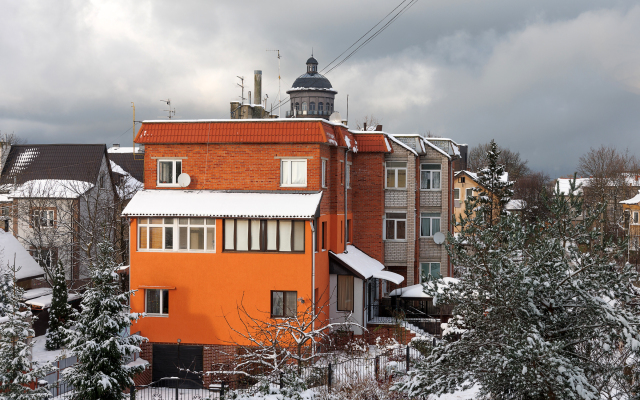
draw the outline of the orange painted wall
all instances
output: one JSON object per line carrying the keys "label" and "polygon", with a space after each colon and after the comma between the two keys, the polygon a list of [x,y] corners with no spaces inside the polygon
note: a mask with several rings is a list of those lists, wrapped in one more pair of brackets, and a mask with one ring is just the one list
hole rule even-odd
{"label": "orange painted wall", "polygon": [[[168,286],[177,288],[169,292],[169,313],[167,317],[143,317],[130,328],[132,332],[139,331],[152,342],[177,342],[178,338],[183,343],[227,344],[230,338],[225,316],[233,326],[238,327],[237,305],[242,301],[246,309],[256,317],[269,318],[271,290],[298,291],[297,297],[305,299],[305,305],[311,298],[311,249],[312,239],[310,225],[306,223],[305,254],[267,253],[235,253],[222,251],[222,219],[216,221],[216,253],[162,252],[145,252],[132,250],[131,263],[130,287],[135,290],[140,286]],[[132,312],[144,312],[144,290],[139,290],[131,299]],[[317,274],[316,283],[323,285],[328,283],[328,263],[319,262],[321,272]],[[132,249],[137,241],[136,221],[132,220],[131,227]],[[298,303],[299,311],[305,307]]]}

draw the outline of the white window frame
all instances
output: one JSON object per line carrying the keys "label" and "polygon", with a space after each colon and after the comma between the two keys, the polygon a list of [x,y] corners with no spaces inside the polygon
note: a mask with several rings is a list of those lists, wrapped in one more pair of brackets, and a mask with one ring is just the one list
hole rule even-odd
{"label": "white window frame", "polygon": [[[408,176],[407,161],[394,161],[390,160],[385,162],[385,189],[407,190]],[[395,170],[395,187],[390,187],[387,180],[388,174],[389,169]],[[405,170],[405,187],[398,187],[398,170]],[[389,163],[402,163],[406,165],[403,167],[393,167],[389,166]]]}
{"label": "white window frame", "polygon": [[[461,191],[460,188],[454,188],[454,200],[460,200],[460,195]],[[457,191],[457,195],[456,197],[456,193]]]}
{"label": "white window frame", "polygon": [[[307,159],[295,158],[290,159],[280,159],[280,187],[307,187],[308,178],[307,165]],[[304,171],[305,169],[304,178],[304,183],[299,183],[295,184],[291,183],[291,179],[293,170],[294,163],[304,163]],[[282,172],[286,169],[290,170],[289,171],[289,182],[284,182],[285,178]]]}
{"label": "white window frame", "polygon": [[[207,253],[215,253],[217,245],[216,240],[216,229],[217,222],[215,218],[192,218],[195,219],[204,219],[204,225],[195,224],[191,224],[191,218],[186,218],[189,220],[187,224],[180,224],[179,221],[185,218],[173,217],[146,217],[142,218],[138,218],[137,225],[137,242],[136,247],[139,252],[174,252]],[[196,228],[204,228],[204,249],[191,249],[191,240],[190,229],[192,226]],[[151,249],[150,244],[151,236],[149,228],[162,228],[162,248],[158,249]],[[187,249],[180,249],[180,227],[187,227],[188,231],[187,236]],[[173,228],[173,249],[166,249],[166,228]],[[142,228],[147,228],[147,239],[146,248],[141,248],[141,234]],[[213,229],[213,250],[207,249],[209,230]],[[160,224],[150,222],[155,218],[161,218],[163,222]],[[165,223],[166,220],[172,218],[173,223]],[[149,223],[140,223],[144,219],[148,219]]]}
{"label": "white window frame", "polygon": [[[179,187],[178,180],[178,174],[176,174],[176,166],[179,162],[181,166],[181,174],[183,171],[183,160],[174,158],[159,158],[157,161],[157,179],[156,183],[158,187]],[[165,163],[170,161],[172,164],[172,169],[173,183],[160,183],[160,163]]]}
{"label": "white window frame", "polygon": [[441,278],[442,277],[441,268],[441,263],[439,262],[420,262],[420,278],[422,283],[424,283],[423,276],[423,265],[428,263],[429,267],[429,273],[426,277],[432,276],[431,272],[434,266],[434,264],[437,264],[440,277]]}
{"label": "white window frame", "polygon": [[323,188],[327,188],[327,161],[329,160],[323,159],[322,158],[321,167],[322,168],[321,172],[322,182],[321,180],[322,186]]}
{"label": "white window frame", "polygon": [[[385,217],[383,221],[383,240],[387,241],[400,242],[407,242],[407,215],[406,211],[392,210],[386,210],[385,213]],[[396,222],[394,222],[394,238],[387,238],[387,220],[392,220]],[[405,229],[404,230],[405,234],[405,238],[398,239],[398,221],[404,221],[405,225]],[[399,218],[387,218],[387,214],[405,214],[405,219]]]}
{"label": "white window frame", "polygon": [[[420,237],[433,237],[435,232],[434,233],[434,229],[433,224],[434,220],[438,220],[439,224],[439,228],[438,232],[442,231],[441,219],[442,221],[441,216],[432,216],[427,214],[436,214],[434,213],[421,213],[420,220]],[[426,236],[422,236],[422,228],[423,220],[424,220],[427,219],[429,220],[430,235]]]}
{"label": "white window frame", "polygon": [[[435,163],[422,163],[420,169],[420,191],[440,191],[442,187],[442,168],[441,164]],[[439,185],[437,188],[433,187],[429,188],[423,188],[423,174],[425,173],[429,175],[429,181],[433,186],[434,176],[435,174],[439,175]],[[426,165],[436,166],[440,169],[423,169]]]}
{"label": "white window frame", "polygon": [[[51,228],[55,226],[55,210],[47,209],[37,209],[37,208],[33,210],[31,224],[33,228]],[[42,224],[43,220],[46,223]]]}
{"label": "white window frame", "polygon": [[[148,316],[153,316],[157,317],[159,316],[164,317],[168,317],[170,313],[164,313],[162,312],[163,308],[164,297],[162,292],[167,292],[167,297],[169,297],[169,290],[167,289],[145,289],[144,297],[145,301],[145,314]],[[147,312],[147,291],[159,291],[160,293],[159,309],[160,313],[151,313]]]}

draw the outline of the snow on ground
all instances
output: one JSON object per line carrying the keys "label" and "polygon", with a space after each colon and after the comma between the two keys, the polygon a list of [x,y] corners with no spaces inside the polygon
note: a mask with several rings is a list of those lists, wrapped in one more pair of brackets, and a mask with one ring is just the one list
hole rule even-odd
{"label": "snow on ground", "polygon": [[51,351],[47,351],[45,347],[46,339],[46,335],[43,335],[33,338],[34,344],[32,352],[32,360],[41,363],[50,362],[54,363],[61,358],[67,358],[69,355],[69,351],[66,349],[55,350]]}
{"label": "snow on ground", "polygon": [[461,400],[474,399],[478,396],[479,392],[479,387],[480,386],[476,385],[470,389],[463,391],[459,391],[452,394],[445,394],[438,397],[430,396],[428,400]]}

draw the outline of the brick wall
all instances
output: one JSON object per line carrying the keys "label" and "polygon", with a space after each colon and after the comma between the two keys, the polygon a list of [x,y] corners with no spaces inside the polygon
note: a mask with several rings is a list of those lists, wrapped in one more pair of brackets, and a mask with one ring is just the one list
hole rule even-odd
{"label": "brick wall", "polygon": [[352,169],[352,179],[353,217],[354,221],[353,232],[355,245],[370,256],[383,263],[385,251],[383,244],[383,224],[385,191],[384,186],[384,153],[358,153],[354,158]]}
{"label": "brick wall", "polygon": [[[406,208],[408,202],[407,200],[408,194],[407,190],[385,190],[385,206],[390,207],[399,207]],[[384,187],[384,181],[383,184]]]}

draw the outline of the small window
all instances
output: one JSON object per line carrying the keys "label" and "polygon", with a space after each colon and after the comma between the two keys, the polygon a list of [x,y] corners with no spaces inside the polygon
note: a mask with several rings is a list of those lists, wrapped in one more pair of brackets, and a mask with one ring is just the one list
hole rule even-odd
{"label": "small window", "polygon": [[327,248],[327,222],[322,222],[322,226],[321,243],[321,248],[322,250],[326,250]]}
{"label": "small window", "polygon": [[458,181],[460,183],[465,183],[465,177],[463,176],[459,178]]}
{"label": "small window", "polygon": [[322,160],[322,169],[321,173],[322,181],[322,187],[325,188],[327,187],[327,160]]}
{"label": "small window", "polygon": [[33,257],[38,264],[44,268],[49,268],[57,263],[57,249],[43,249],[39,250],[34,250],[30,251],[31,256]]}
{"label": "small window", "polygon": [[421,164],[421,190],[439,190],[441,187],[441,164]]}
{"label": "small window", "polygon": [[634,210],[633,216],[633,220],[634,224],[638,224],[639,220],[639,212],[635,211]]}
{"label": "small window", "polygon": [[319,102],[318,105],[318,110],[321,115],[323,111],[323,102]]}
{"label": "small window", "polygon": [[386,189],[406,189],[407,173],[407,162],[386,162]]}
{"label": "small window", "polygon": [[159,160],[158,162],[157,185],[177,185],[177,180],[178,176],[182,173],[182,160]]}
{"label": "small window", "polygon": [[306,102],[302,102],[302,111],[305,112],[307,111],[307,104]]}
{"label": "small window", "polygon": [[386,240],[406,240],[406,213],[392,213],[386,213],[385,228],[385,236]]}
{"label": "small window", "polygon": [[347,163],[346,168],[346,180],[347,188],[350,188],[350,177],[351,167],[351,163]]}
{"label": "small window", "polygon": [[271,302],[271,318],[278,318],[295,317],[297,313],[297,292],[293,291],[272,291],[271,294],[272,295]]}
{"label": "small window", "polygon": [[432,237],[436,233],[440,232],[440,225],[441,221],[440,214],[434,213],[421,213],[421,230],[420,237]]}
{"label": "small window", "polygon": [[430,278],[434,279],[438,279],[442,277],[440,270],[441,263],[437,262],[426,262],[421,264],[421,268],[422,278],[423,282]]}
{"label": "small window", "polygon": [[455,188],[454,191],[454,200],[460,200],[460,190],[459,188]]}
{"label": "small window", "polygon": [[349,243],[351,242],[351,221],[352,221],[351,219],[347,219],[346,230],[346,242]]}
{"label": "small window", "polygon": [[295,159],[289,160],[283,159],[281,162],[281,187],[307,187],[307,159]]}
{"label": "small window", "polygon": [[104,188],[105,186],[105,177],[106,176],[102,175],[100,177],[100,188]]}
{"label": "small window", "polygon": [[150,315],[168,315],[169,309],[169,291],[165,289],[145,289],[145,312]]}
{"label": "small window", "polygon": [[473,188],[467,188],[466,191],[466,198],[468,199],[472,197],[473,195]]}
{"label": "small window", "polygon": [[300,106],[299,102],[296,102],[295,105],[295,110],[299,110],[298,111],[300,110]]}
{"label": "small window", "polygon": [[315,102],[310,102],[309,106],[309,110],[312,112],[315,111]]}
{"label": "small window", "polygon": [[337,308],[338,311],[354,311],[354,281],[353,276],[343,275],[338,275],[337,289],[338,293]]}

